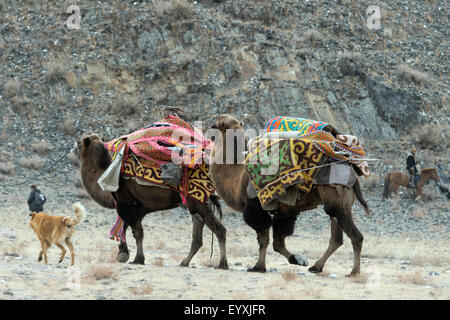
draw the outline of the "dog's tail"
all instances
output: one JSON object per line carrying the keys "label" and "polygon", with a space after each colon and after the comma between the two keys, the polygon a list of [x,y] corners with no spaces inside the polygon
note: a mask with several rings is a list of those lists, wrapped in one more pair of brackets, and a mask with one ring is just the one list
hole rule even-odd
{"label": "dog's tail", "polygon": [[74,226],[78,225],[81,221],[85,214],[85,209],[81,203],[78,202],[73,204],[73,208],[75,215],[70,218],[70,225]]}

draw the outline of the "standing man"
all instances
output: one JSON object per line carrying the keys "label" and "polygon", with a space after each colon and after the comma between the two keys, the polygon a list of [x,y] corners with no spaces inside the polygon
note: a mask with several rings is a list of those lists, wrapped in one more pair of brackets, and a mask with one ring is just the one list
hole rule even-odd
{"label": "standing man", "polygon": [[41,193],[39,189],[37,189],[36,185],[32,185],[31,188],[31,192],[29,196],[27,201],[29,208],[30,212],[40,212],[44,211],[43,206],[46,201],[46,197]]}
{"label": "standing man", "polygon": [[418,172],[416,165],[415,155],[416,153],[416,148],[413,146],[411,150],[411,154],[407,157],[406,164],[406,169],[409,175],[410,175],[409,182],[409,187],[413,188],[415,187],[415,183],[414,179]]}

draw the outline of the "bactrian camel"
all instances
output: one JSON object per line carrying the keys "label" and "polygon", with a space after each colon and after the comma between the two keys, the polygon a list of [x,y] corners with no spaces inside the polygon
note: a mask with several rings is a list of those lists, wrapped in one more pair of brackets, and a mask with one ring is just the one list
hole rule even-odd
{"label": "bactrian camel", "polygon": [[[271,226],[273,231],[273,249],[286,257],[289,263],[304,266],[308,264],[307,259],[298,254],[293,254],[286,248],[285,238],[293,233],[296,219],[300,212],[313,209],[322,204],[331,221],[331,236],[328,247],[323,256],[309,268],[310,272],[318,273],[322,271],[327,260],[333,252],[343,244],[343,231],[351,239],[354,255],[354,262],[350,275],[356,275],[360,273],[360,260],[363,236],[355,225],[352,216],[352,206],[356,197],[363,206],[366,213],[371,213],[362,195],[358,180],[352,189],[339,186],[323,185],[316,185],[308,194],[303,194],[295,206],[288,206],[280,204],[278,210],[269,213],[262,208],[258,199],[250,199],[247,194],[246,189],[249,182],[249,177],[242,163],[226,164],[226,129],[236,130],[239,139],[240,134],[245,135],[242,123],[231,115],[224,114],[219,116],[212,127],[220,131],[222,139],[215,139],[214,149],[211,155],[210,175],[216,186],[216,190],[228,206],[237,211],[242,213],[245,222],[256,231],[259,245],[259,257],[254,267],[247,270],[253,272],[266,272],[266,253],[269,243],[269,231]],[[238,158],[235,153],[234,159]]]}

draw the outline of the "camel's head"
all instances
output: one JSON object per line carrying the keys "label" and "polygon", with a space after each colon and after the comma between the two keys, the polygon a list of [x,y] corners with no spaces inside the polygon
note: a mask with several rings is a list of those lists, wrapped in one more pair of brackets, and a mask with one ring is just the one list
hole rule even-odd
{"label": "camel's head", "polygon": [[81,161],[88,159],[87,158],[95,160],[97,166],[102,169],[106,169],[110,162],[110,158],[106,149],[105,149],[103,140],[96,134],[85,134],[78,143],[78,150],[80,157]]}
{"label": "camel's head", "polygon": [[228,129],[233,129],[237,130],[239,129],[243,129],[243,124],[241,121],[234,117],[228,114],[223,114],[219,115],[215,123],[212,127],[212,128],[217,129],[223,132]]}

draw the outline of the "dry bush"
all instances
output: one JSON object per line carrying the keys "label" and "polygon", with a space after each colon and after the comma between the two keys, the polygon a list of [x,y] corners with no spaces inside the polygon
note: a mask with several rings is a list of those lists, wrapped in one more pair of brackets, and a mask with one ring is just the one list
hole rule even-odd
{"label": "dry bush", "polygon": [[30,158],[27,158],[22,161],[22,166],[29,169],[33,169],[38,170],[42,169],[45,165],[45,160],[36,155],[35,155]]}
{"label": "dry bush", "polygon": [[358,53],[345,51],[345,52],[339,54],[337,61],[337,67],[343,75],[359,75],[363,73],[365,69],[362,55]]}
{"label": "dry bush", "polygon": [[96,281],[106,279],[118,280],[118,274],[112,269],[106,266],[102,265],[93,265],[88,270],[84,279],[88,281],[90,280],[94,280]]}
{"label": "dry bush", "polygon": [[425,84],[430,82],[431,81],[431,77],[429,74],[415,70],[404,64],[400,64],[397,70],[397,74],[399,78],[409,82],[413,82],[417,84]]}
{"label": "dry bush", "polygon": [[377,185],[383,179],[380,179],[380,175],[379,174],[371,173],[370,176],[364,179],[361,179],[363,189],[367,189],[371,191],[373,191],[376,189]]}
{"label": "dry bush", "polygon": [[291,270],[285,270],[287,271],[283,271],[281,274],[282,277],[286,282],[296,280],[298,277],[298,275]]}
{"label": "dry bush", "polygon": [[51,145],[45,141],[40,141],[42,142],[32,143],[30,147],[32,151],[37,153],[40,154],[44,154],[48,152],[48,151],[52,149]]}
{"label": "dry bush", "polygon": [[2,174],[6,176],[10,176],[14,175],[14,171],[15,167],[13,163],[11,162],[0,162],[0,174]]}
{"label": "dry bush", "polygon": [[194,12],[194,6],[188,2],[184,0],[158,0],[154,2],[153,8],[157,16],[161,18],[167,19],[168,16],[175,20],[186,19],[191,18]]}
{"label": "dry bush", "polygon": [[10,79],[6,81],[4,87],[4,94],[6,97],[10,97],[10,98],[15,96],[18,95],[21,88],[21,83],[17,80],[14,79]]}
{"label": "dry bush", "polygon": [[156,243],[155,248],[160,250],[165,248],[165,244],[163,240],[160,240]]}
{"label": "dry bush", "polygon": [[428,283],[427,282],[423,276],[419,271],[417,271],[413,274],[399,275],[398,277],[400,282],[403,283],[419,285],[425,285]]}
{"label": "dry bush", "polygon": [[133,294],[138,295],[149,295],[153,292],[154,288],[151,284],[145,284],[138,288],[134,287],[129,289]]}
{"label": "dry bush", "polygon": [[445,150],[449,148],[450,143],[445,134],[446,130],[448,133],[448,128],[441,125],[430,123],[428,123],[413,131],[416,142],[422,149],[429,149],[437,151]]}
{"label": "dry bush", "polygon": [[65,119],[62,124],[62,128],[63,132],[67,135],[74,135],[76,132],[77,131],[73,121],[70,119]]}
{"label": "dry bush", "polygon": [[321,42],[323,38],[322,34],[318,31],[314,29],[310,29],[306,31],[300,39],[301,42],[307,44],[314,46]]}
{"label": "dry bush", "polygon": [[156,266],[162,267],[164,265],[164,261],[162,257],[158,257],[154,258],[154,259],[152,263],[155,267]]}
{"label": "dry bush", "polygon": [[117,114],[117,115],[126,116],[135,114],[139,114],[143,109],[143,107],[144,106],[140,105],[139,97],[135,96],[120,96],[111,107],[111,111]]}
{"label": "dry bush", "polygon": [[48,82],[53,83],[63,80],[65,80],[64,76],[67,71],[69,68],[69,64],[67,60],[61,57],[51,56],[49,60],[50,61],[43,62],[43,66],[46,71],[46,78]]}

